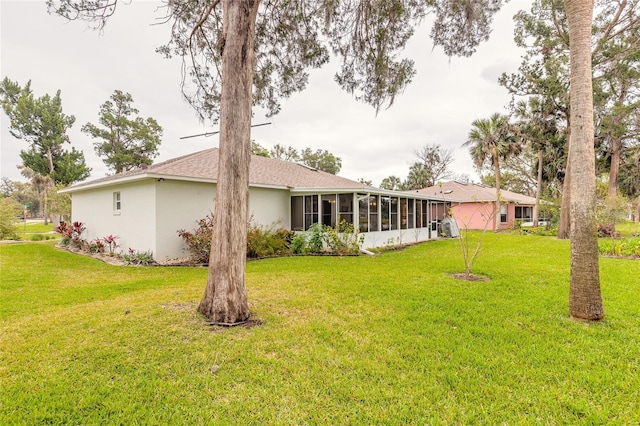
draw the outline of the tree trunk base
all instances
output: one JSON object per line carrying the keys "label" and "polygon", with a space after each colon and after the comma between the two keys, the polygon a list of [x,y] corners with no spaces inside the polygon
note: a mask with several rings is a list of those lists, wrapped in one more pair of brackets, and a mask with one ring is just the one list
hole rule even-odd
{"label": "tree trunk base", "polygon": [[602,314],[595,314],[591,317],[582,317],[573,315],[569,315],[571,319],[579,322],[586,322],[584,323],[600,321],[604,319],[604,313],[600,313]]}
{"label": "tree trunk base", "polygon": [[215,306],[209,306],[204,299],[198,307],[197,311],[203,315],[210,323],[223,324],[238,324],[247,321],[250,317],[250,313],[239,310],[232,305],[228,305],[217,310]]}

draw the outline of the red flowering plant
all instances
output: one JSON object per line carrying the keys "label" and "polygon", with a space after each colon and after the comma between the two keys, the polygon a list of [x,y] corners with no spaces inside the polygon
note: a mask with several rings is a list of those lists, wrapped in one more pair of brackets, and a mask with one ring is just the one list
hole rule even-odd
{"label": "red flowering plant", "polygon": [[78,221],[75,221],[70,225],[65,222],[61,222],[54,230],[62,235],[62,243],[66,245],[71,244],[77,248],[81,248],[85,242],[84,240],[80,238],[81,234],[83,233],[86,228],[83,223]]}
{"label": "red flowering plant", "polygon": [[119,246],[117,243],[117,238],[118,240],[119,236],[109,235],[102,239],[107,246],[109,250],[109,256],[114,256],[115,252],[115,251]]}

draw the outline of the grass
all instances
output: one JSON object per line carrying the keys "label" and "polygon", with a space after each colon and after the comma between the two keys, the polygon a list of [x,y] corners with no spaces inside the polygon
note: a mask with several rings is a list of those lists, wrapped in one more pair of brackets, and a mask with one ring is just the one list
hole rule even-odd
{"label": "grass", "polygon": [[618,232],[624,237],[634,236],[632,235],[639,236],[640,234],[640,222],[634,222],[628,221],[622,223],[616,224],[616,232]]}
{"label": "grass", "polygon": [[50,223],[45,226],[44,222],[27,222],[21,221],[16,225],[16,229],[19,239],[25,241],[40,241],[54,239],[59,239],[59,234],[52,234],[54,224]]}
{"label": "grass", "polygon": [[254,328],[209,329],[194,312],[206,280],[206,268],[116,267],[53,249],[50,243],[1,246],[0,361],[1,397],[0,424],[449,424],[453,423],[560,424],[637,424],[640,416],[640,261],[602,258],[600,264],[606,319],[596,325],[572,321],[567,316],[569,263],[568,242],[547,237],[488,234],[473,272],[491,277],[491,282],[467,282],[451,279],[448,274],[462,271],[462,262],[456,240],[435,241],[373,257],[295,257],[248,262],[247,282],[252,312],[265,323]]}

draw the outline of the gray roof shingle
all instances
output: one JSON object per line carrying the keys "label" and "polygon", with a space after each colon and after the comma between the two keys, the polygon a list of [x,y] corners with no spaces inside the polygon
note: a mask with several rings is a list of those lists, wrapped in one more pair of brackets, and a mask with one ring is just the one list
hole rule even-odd
{"label": "gray roof shingle", "polygon": [[[455,181],[443,182],[441,187],[438,185],[417,190],[411,192],[416,192],[424,195],[450,199],[462,202],[492,202],[496,201],[496,188],[473,183],[462,183]],[[505,190],[501,190],[501,195],[504,201],[519,204],[535,204],[535,198],[528,196]],[[443,194],[448,191],[452,191],[447,194]]]}
{"label": "gray roof shingle", "polygon": [[[251,185],[277,186],[301,189],[308,188],[372,188],[362,183],[321,171],[301,164],[252,155],[251,159],[249,180]],[[123,180],[150,177],[158,178],[159,177],[217,181],[219,149],[211,148],[148,166],[74,185],[70,190],[79,190],[85,187],[92,187],[118,183]]]}

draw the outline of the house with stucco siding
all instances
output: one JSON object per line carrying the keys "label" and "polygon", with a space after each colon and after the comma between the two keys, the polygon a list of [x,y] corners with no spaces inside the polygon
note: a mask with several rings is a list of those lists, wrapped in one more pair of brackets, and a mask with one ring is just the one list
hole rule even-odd
{"label": "house with stucco siding", "polygon": [[[254,223],[267,227],[276,225],[298,232],[304,232],[317,222],[331,227],[343,220],[353,224],[364,236],[363,248],[422,241],[437,237],[437,225],[444,213],[444,203],[435,197],[419,193],[411,194],[380,189],[296,163],[252,155],[250,167],[249,213]],[[65,190],[72,198],[72,220],[83,222],[87,227],[83,239],[92,240],[112,234],[117,236],[122,250],[152,251],[156,260],[160,261],[184,256],[186,246],[176,232],[180,229],[195,229],[198,220],[213,212],[216,188],[219,150],[212,148],[145,167],[75,185]]]}
{"label": "house with stucco siding", "polygon": [[[450,204],[451,214],[456,220],[459,227],[469,229],[484,229],[488,216],[492,214],[497,197],[496,188],[470,182],[464,183],[454,181],[451,181],[410,192],[428,196]],[[536,198],[505,190],[501,190],[501,196],[500,211],[496,218],[497,229],[506,229],[512,227],[517,223],[523,226],[532,226],[534,213],[536,209]],[[486,229],[493,229],[492,223]]]}

